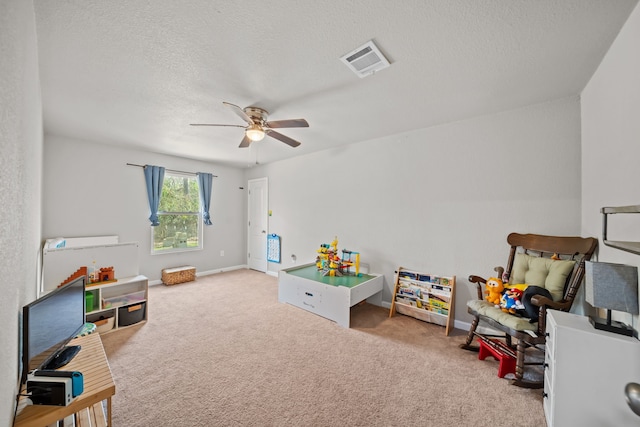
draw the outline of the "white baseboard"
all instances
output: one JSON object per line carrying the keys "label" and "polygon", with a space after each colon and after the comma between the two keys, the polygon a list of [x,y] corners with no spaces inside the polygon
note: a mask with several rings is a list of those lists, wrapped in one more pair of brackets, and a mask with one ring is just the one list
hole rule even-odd
{"label": "white baseboard", "polygon": [[[217,274],[230,271],[249,268],[246,264],[244,265],[240,265],[221,268],[220,269],[210,270],[200,272],[196,272],[196,277],[209,276],[207,275]],[[155,285],[162,284],[161,278],[156,280],[149,281],[149,285]]]}
{"label": "white baseboard", "polygon": [[210,275],[215,274],[216,274],[242,269],[247,269],[248,265],[244,264],[243,265],[239,265],[227,267],[222,268],[213,270],[209,270],[201,272],[197,272],[196,275],[197,277]]}

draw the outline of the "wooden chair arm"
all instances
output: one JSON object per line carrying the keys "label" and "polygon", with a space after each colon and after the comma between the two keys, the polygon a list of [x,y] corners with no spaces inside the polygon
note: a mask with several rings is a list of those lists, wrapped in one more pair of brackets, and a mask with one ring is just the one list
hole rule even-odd
{"label": "wooden chair arm", "polygon": [[564,311],[568,311],[571,307],[571,303],[567,301],[562,301],[556,302],[548,298],[541,295],[534,295],[531,299],[531,303],[539,307],[538,332],[540,334],[544,334],[546,329],[546,312],[548,308]]}
{"label": "wooden chair arm", "polygon": [[542,308],[544,307],[553,309],[557,310],[566,311],[570,308],[569,302],[564,301],[560,301],[556,302],[548,298],[541,295],[534,295],[531,299],[531,303]]}
{"label": "wooden chair arm", "polygon": [[486,279],[483,278],[479,276],[473,275],[468,276],[468,281],[476,284],[476,288],[479,300],[483,300],[484,298],[482,287],[483,284],[486,284]]}

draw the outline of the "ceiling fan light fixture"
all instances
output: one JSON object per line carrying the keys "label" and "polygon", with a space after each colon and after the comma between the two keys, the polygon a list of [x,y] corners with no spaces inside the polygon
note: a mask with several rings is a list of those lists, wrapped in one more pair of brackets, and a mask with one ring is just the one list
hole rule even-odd
{"label": "ceiling fan light fixture", "polygon": [[245,134],[238,148],[246,148],[250,146],[252,142],[261,141],[266,135],[282,142],[293,148],[298,147],[301,143],[293,139],[274,130],[282,128],[305,128],[310,126],[305,119],[292,119],[272,121],[268,121],[268,112],[261,108],[253,106],[247,107],[243,109],[236,105],[226,102],[222,104],[229,108],[239,117],[248,124],[247,126],[224,124],[191,124],[194,126],[215,126],[238,127],[244,129]]}
{"label": "ceiling fan light fixture", "polygon": [[259,141],[263,139],[265,135],[264,131],[260,126],[256,124],[252,124],[246,129],[245,133],[248,138],[252,141]]}

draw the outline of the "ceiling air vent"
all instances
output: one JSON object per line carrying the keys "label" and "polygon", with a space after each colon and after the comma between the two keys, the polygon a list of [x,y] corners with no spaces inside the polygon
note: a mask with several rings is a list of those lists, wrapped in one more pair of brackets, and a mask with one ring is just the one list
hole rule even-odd
{"label": "ceiling air vent", "polygon": [[373,41],[371,40],[360,47],[348,53],[340,58],[358,77],[363,78],[389,66],[389,62],[380,51]]}

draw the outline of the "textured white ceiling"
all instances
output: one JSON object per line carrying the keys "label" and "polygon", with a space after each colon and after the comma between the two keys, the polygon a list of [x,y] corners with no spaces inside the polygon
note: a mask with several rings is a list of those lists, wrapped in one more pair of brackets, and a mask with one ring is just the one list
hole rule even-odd
{"label": "textured white ceiling", "polygon": [[[45,133],[246,167],[351,143],[579,94],[639,0],[345,0],[329,2],[314,0],[188,0],[35,0],[44,115]],[[271,120],[306,118],[311,127],[280,132],[303,142],[294,149],[269,137],[247,149],[237,148],[244,134],[241,128],[190,127],[188,123],[244,123],[221,103],[225,101],[244,107],[251,105],[269,110]],[[338,58],[373,38],[393,65],[374,75],[360,80]]]}

